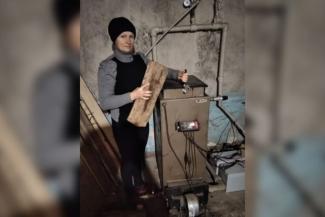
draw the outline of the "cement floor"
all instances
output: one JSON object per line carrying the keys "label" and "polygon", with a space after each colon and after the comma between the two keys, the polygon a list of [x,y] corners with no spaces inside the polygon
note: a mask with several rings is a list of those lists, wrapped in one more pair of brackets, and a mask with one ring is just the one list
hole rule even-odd
{"label": "cement floor", "polygon": [[[209,201],[207,207],[207,211],[205,217],[245,217],[245,194],[243,191],[239,192],[226,193],[224,190],[220,190],[209,194]],[[167,217],[167,216],[172,217],[176,215],[169,215],[165,207],[164,206],[164,202],[161,200],[155,199],[157,200],[146,201],[143,210],[121,209],[121,207],[115,207],[118,209],[111,209],[103,210],[100,217],[158,217],[162,216]],[[201,215],[202,217],[205,215]]]}
{"label": "cement floor", "polygon": [[207,206],[208,212],[208,217],[244,217],[245,215],[245,195],[244,191],[237,192],[227,193],[224,191],[215,191],[217,192],[210,193],[209,196],[209,201]]}

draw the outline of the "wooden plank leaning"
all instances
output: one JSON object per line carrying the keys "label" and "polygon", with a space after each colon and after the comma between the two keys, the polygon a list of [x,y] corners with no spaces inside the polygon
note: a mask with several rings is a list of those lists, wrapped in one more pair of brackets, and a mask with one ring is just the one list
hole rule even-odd
{"label": "wooden plank leaning", "polygon": [[3,113],[0,108],[0,186],[0,216],[15,216],[30,217],[34,216],[45,217],[57,217],[61,216],[58,203],[48,189],[46,183],[30,155],[26,150],[26,144],[21,141],[7,119],[4,112]]}

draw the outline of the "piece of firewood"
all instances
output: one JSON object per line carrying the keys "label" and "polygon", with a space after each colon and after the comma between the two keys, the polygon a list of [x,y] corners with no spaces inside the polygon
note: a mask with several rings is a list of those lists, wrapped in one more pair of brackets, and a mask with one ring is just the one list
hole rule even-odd
{"label": "piece of firewood", "polygon": [[156,62],[150,62],[147,67],[142,84],[148,83],[150,84],[148,89],[152,91],[152,95],[149,100],[140,99],[136,99],[132,109],[128,117],[128,121],[136,126],[141,127],[145,127],[148,122],[150,117],[152,113],[157,99],[159,95],[165,81],[167,77],[167,68],[163,65]]}

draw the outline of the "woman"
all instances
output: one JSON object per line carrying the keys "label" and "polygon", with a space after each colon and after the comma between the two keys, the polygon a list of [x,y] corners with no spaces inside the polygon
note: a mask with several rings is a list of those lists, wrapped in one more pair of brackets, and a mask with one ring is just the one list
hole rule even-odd
{"label": "woman", "polygon": [[[122,164],[121,171],[123,182],[128,193],[135,193],[136,197],[147,193],[146,187],[141,175],[144,163],[144,159],[145,147],[148,139],[149,129],[149,124],[145,127],[137,127],[126,120],[136,99],[142,99],[147,100],[152,96],[152,91],[148,90],[149,82],[141,86],[142,81],[149,61],[143,53],[135,53],[134,42],[136,35],[136,30],[133,24],[127,19],[123,17],[119,17],[111,20],[108,26],[108,32],[113,44],[113,55],[112,55],[100,63],[98,75],[99,89],[99,100],[102,110],[111,112],[113,132],[116,141],[122,158]],[[186,73],[168,68],[168,74],[167,79],[173,79],[187,82],[188,77]]]}

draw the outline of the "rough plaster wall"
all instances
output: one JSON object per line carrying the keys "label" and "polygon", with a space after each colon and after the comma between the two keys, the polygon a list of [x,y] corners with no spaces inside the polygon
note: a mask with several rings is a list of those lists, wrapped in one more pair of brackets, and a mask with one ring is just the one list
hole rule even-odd
{"label": "rough plaster wall", "polygon": [[297,0],[295,4],[290,4],[290,10],[288,10],[288,24],[286,32],[284,51],[285,49],[282,82],[282,89],[283,93],[280,103],[280,133],[279,137],[284,140],[296,137],[310,135],[325,135],[325,118],[323,114],[325,103],[324,67],[325,45],[324,39],[325,35],[324,16],[324,11],[325,1],[312,1],[318,3],[316,8],[308,1]]}
{"label": "rough plaster wall", "polygon": [[[271,123],[275,120],[272,116],[272,109],[274,89],[277,84],[275,84],[274,75],[276,75],[280,63],[277,54],[282,48],[282,42],[280,39],[282,34],[281,27],[284,23],[283,18],[278,15],[274,10],[277,5],[268,5],[251,3],[247,5],[246,22],[246,51],[250,54],[245,56],[246,60],[246,77],[249,78],[246,82],[247,105],[246,110],[249,117],[255,116],[256,128],[251,133],[260,144],[266,144],[271,140],[272,134]],[[267,13],[261,11],[264,7],[272,12]],[[254,7],[254,10],[249,9]]]}
{"label": "rough plaster wall", "polygon": [[[113,0],[109,1],[97,0],[81,0],[81,7],[82,21],[81,36],[82,51],[81,54],[81,72],[87,83],[93,92],[97,95],[97,74],[98,64],[104,59],[112,53],[111,48],[111,44],[107,32],[107,24],[113,17],[122,16],[128,17],[134,23],[137,28],[136,50],[145,52],[151,46],[150,30],[155,27],[167,27],[173,24],[175,21],[185,10],[182,6],[182,1],[138,0],[129,1],[125,0]],[[206,32],[200,32],[198,33],[168,35],[166,39],[162,41],[157,52],[162,52],[163,56],[159,54],[158,61],[171,67],[178,69],[188,68],[191,74],[196,75],[210,85],[208,93],[214,96],[216,87],[215,78],[217,66],[217,53],[210,50],[217,50],[220,36],[216,33]],[[244,94],[244,0],[227,0],[222,3],[222,21],[228,22],[230,27],[228,33],[224,66],[225,75],[223,85],[225,93],[232,92],[242,95]],[[213,0],[202,0],[195,12],[195,23],[202,24],[206,24],[211,23],[213,16]],[[189,17],[187,17],[178,25],[185,25],[189,24]]]}
{"label": "rough plaster wall", "polygon": [[[246,55],[246,75],[250,79],[246,81],[247,89],[247,114],[254,118],[254,125],[251,134],[259,144],[268,144],[272,143],[272,125],[278,129],[278,139],[284,141],[288,139],[301,136],[304,134],[319,134],[324,127],[324,119],[322,115],[322,110],[324,106],[324,100],[318,100],[323,98],[324,90],[323,80],[318,77],[324,73],[323,67],[317,67],[322,65],[324,58],[324,43],[318,43],[324,39],[324,28],[319,28],[323,23],[321,7],[313,7],[308,1],[286,2],[275,0],[269,0],[262,3],[255,0],[248,0],[247,5],[248,9],[246,15],[246,39],[247,45],[246,50],[248,55]],[[264,13],[263,8],[267,8],[271,11],[277,8],[282,8],[285,12],[283,18],[275,12]],[[272,110],[273,105],[279,110],[279,114],[275,115]],[[255,8],[255,12],[251,12],[250,8]],[[278,76],[278,81],[275,80],[275,76]]]}

